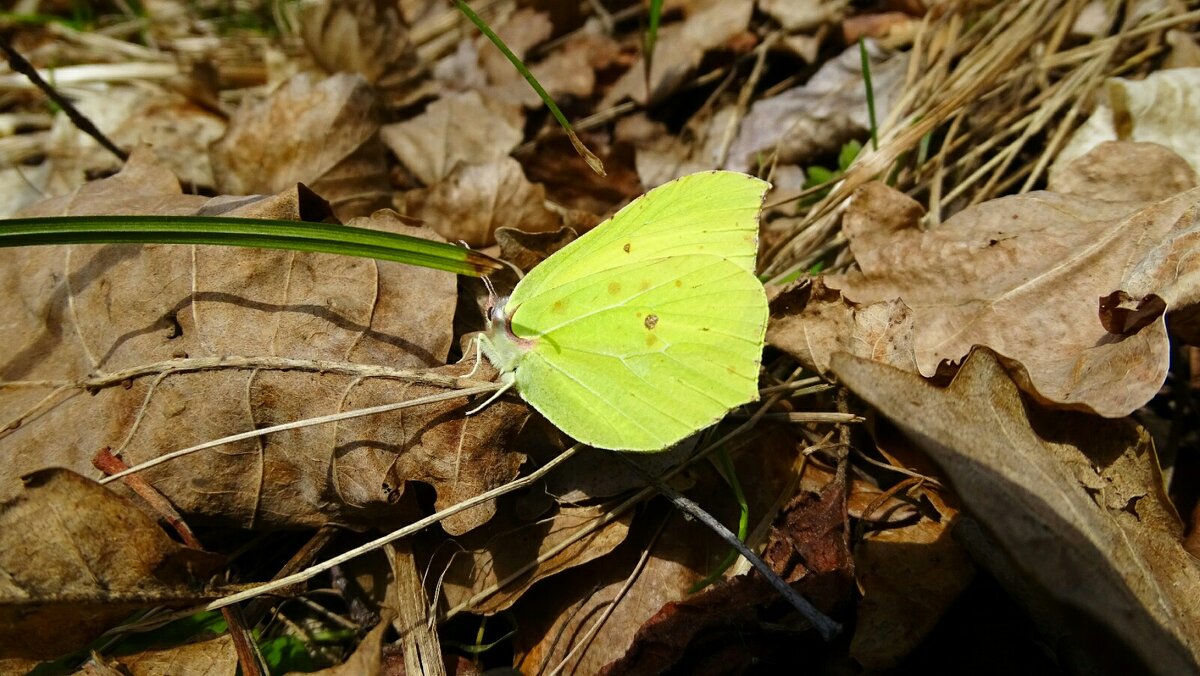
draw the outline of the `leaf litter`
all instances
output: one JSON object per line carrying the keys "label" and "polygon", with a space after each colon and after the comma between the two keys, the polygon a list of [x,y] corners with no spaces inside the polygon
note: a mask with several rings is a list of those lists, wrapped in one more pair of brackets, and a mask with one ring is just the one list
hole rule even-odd
{"label": "leaf litter", "polygon": [[[834,3],[668,1],[649,73],[642,53],[644,10],[633,3],[495,3],[483,16],[525,61],[608,167],[608,179],[591,174],[510,64],[447,4],[407,1],[258,6],[234,19],[187,3],[150,2],[142,30],[110,35],[93,29],[120,16],[97,16],[81,31],[56,19],[15,29],[13,43],[132,157],[124,166],[45,103],[21,77],[4,75],[0,180],[9,215],[223,215],[342,223],[470,244],[529,268],[644,190],[688,172],[724,166],[772,179],[760,262],[772,303],[760,407],[733,416],[722,432],[760,412],[758,424],[726,445],[747,506],[746,541],[817,606],[853,627],[848,639],[825,644],[740,560],[703,591],[691,587],[730,558],[726,548],[599,452],[583,452],[534,484],[454,515],[405,544],[330,571],[335,596],[293,585],[275,611],[285,622],[259,625],[273,640],[302,637],[311,659],[347,673],[515,666],[525,672],[632,673],[741,667],[903,669],[920,653],[961,667],[972,649],[938,639],[979,585],[996,583],[1008,594],[992,612],[1038,628],[1000,627],[1026,669],[1047,650],[1073,671],[1179,673],[1196,669],[1196,561],[1182,543],[1195,538],[1200,490],[1192,383],[1181,358],[1194,359],[1196,174],[1191,96],[1197,18],[1166,2],[1119,17],[1097,3],[896,3],[885,13]],[[91,457],[106,446],[130,465],[234,433],[446,391],[473,368],[468,332],[479,325],[481,287],[441,272],[321,254],[151,245],[107,245],[0,250],[9,352],[2,362],[0,506],[6,669],[93,649],[92,669],[234,671],[232,642],[205,634],[178,645],[118,657],[93,641],[141,609],[194,607],[247,583],[285,574],[529,474],[571,443],[512,398],[467,418],[462,400],[277,432],[186,455],[143,472],[216,554],[178,546],[154,524],[155,513],[117,482],[99,486]],[[718,477],[704,437],[646,462],[728,525],[742,516],[729,482]],[[802,202],[813,167],[830,167],[851,139],[865,147],[832,187]],[[874,415],[867,429],[811,421],[813,412]],[[324,646],[312,637],[336,625],[364,638]],[[854,40],[869,35],[870,98]],[[54,643],[29,644],[41,621],[56,625]],[[265,567],[239,565],[241,552],[267,553]],[[814,372],[857,396],[812,387]],[[302,539],[337,526],[336,546]],[[439,622],[414,640],[413,616]],[[880,149],[869,146],[871,98]],[[346,570],[375,584],[345,585]]]}

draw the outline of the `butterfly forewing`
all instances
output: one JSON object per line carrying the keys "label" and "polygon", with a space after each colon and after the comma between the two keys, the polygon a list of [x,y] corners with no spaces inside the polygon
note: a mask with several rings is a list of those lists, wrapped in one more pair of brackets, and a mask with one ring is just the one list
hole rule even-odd
{"label": "butterfly forewing", "polygon": [[515,288],[510,298],[509,311],[528,299],[560,285],[606,270],[645,261],[697,254],[712,255],[727,259],[748,272],[753,272],[757,253],[758,215],[769,184],[752,176],[728,171],[713,171],[693,174],[665,184],[636,199],[612,217],[555,254],[552,265],[540,265],[530,272]]}

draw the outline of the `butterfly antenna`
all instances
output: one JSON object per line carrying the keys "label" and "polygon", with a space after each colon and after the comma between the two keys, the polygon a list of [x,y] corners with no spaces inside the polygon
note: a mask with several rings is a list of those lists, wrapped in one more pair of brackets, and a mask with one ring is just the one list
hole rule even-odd
{"label": "butterfly antenna", "polygon": [[485,318],[490,323],[493,311],[496,305],[497,297],[494,286],[489,277],[484,276],[480,278],[488,292],[488,301],[485,307]]}

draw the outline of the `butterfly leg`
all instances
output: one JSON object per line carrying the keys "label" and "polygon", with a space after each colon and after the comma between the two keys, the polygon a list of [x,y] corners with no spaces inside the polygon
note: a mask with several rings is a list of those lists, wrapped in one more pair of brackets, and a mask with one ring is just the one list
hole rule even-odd
{"label": "butterfly leg", "polygon": [[472,378],[479,369],[481,364],[483,351],[482,341],[484,340],[484,335],[481,333],[476,335],[474,339],[475,349],[475,356],[473,368],[461,378],[468,379]]}
{"label": "butterfly leg", "polygon": [[515,385],[515,375],[511,373],[503,375],[504,385],[485,401],[483,403],[467,412],[466,415],[470,416],[478,412],[483,409]]}

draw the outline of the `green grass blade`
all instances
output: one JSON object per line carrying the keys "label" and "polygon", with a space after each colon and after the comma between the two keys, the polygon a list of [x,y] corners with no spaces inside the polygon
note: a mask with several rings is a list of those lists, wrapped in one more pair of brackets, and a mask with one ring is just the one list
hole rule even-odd
{"label": "green grass blade", "polygon": [[654,51],[657,39],[657,35],[662,13],[663,0],[651,0],[648,10],[647,23],[644,39],[643,51],[644,75],[648,97],[651,89],[650,78]]}
{"label": "green grass blade", "polygon": [[[749,534],[749,507],[748,502],[737,478],[736,471],[728,453],[723,448],[718,450],[711,458],[719,473],[731,488],[739,506],[739,514],[738,539],[745,542]],[[689,589],[689,593],[694,593],[718,581],[729,567],[734,564],[740,554],[735,550],[731,550],[708,576],[696,583]]]}
{"label": "green grass blade", "polygon": [[238,246],[327,253],[386,260],[478,277],[501,268],[500,263],[475,251],[456,246],[404,235],[349,226],[289,221],[209,217],[109,216],[88,216],[0,220],[0,247],[77,244],[148,243]]}
{"label": "green grass blade", "polygon": [[572,145],[594,171],[602,176],[606,175],[601,160],[584,145],[563,113],[525,65],[508,47],[494,31],[462,0],[455,0],[456,7],[475,25],[478,30],[497,47],[535,91],[567,134]]}
{"label": "green grass blade", "polygon": [[859,45],[861,67],[864,80],[865,91],[870,123],[870,133],[872,144],[872,149],[878,151],[876,111],[873,88],[870,69],[870,63],[867,48],[864,40],[860,38]]}

